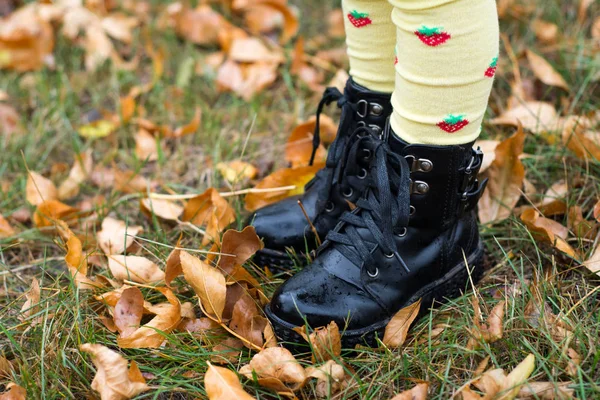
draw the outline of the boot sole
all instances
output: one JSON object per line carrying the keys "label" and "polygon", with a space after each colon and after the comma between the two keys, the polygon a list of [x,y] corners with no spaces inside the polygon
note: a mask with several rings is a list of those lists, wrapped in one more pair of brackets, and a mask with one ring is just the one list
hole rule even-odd
{"label": "boot sole", "polygon": [[[467,259],[467,265],[472,269],[468,272],[464,261],[453,268],[444,276],[424,287],[411,297],[401,308],[405,307],[421,298],[422,303],[418,318],[426,314],[431,306],[438,306],[442,304],[448,299],[459,297],[463,292],[472,279],[474,284],[480,280],[483,274],[484,266],[484,249],[481,240],[477,248]],[[342,331],[342,347],[348,349],[353,348],[357,345],[377,346],[377,338],[383,339],[385,329],[391,318],[383,320],[364,328]],[[270,303],[265,308],[265,313],[272,325],[276,336],[292,350],[299,350],[301,345],[302,351],[306,351],[306,342],[300,335],[293,331],[296,326],[285,321],[274,315],[270,309]]]}
{"label": "boot sole", "polygon": [[[253,262],[261,268],[265,266],[275,272],[281,272],[288,271],[294,268],[296,265],[293,258],[286,252],[265,248],[256,252],[253,258]],[[305,262],[306,257],[302,254],[299,254],[300,260]]]}

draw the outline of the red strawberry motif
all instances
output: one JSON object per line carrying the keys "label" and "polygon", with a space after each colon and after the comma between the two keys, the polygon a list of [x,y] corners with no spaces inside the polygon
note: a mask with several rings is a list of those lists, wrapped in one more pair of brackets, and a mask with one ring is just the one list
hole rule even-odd
{"label": "red strawberry motif", "polygon": [[495,57],[492,62],[487,69],[484,74],[486,77],[490,77],[491,78],[495,76],[497,68],[498,57]]}
{"label": "red strawberry motif", "polygon": [[469,121],[464,118],[464,115],[455,115],[451,114],[443,121],[438,123],[437,126],[444,131],[449,133],[453,133],[458,131],[462,129],[469,124]]}
{"label": "red strawberry motif", "polygon": [[397,56],[395,56],[394,63],[394,65],[397,65],[399,61]]}
{"label": "red strawberry motif", "polygon": [[367,13],[361,13],[355,10],[352,10],[347,16],[349,20],[356,28],[360,28],[371,24],[372,20],[369,18]]}
{"label": "red strawberry motif", "polygon": [[417,37],[425,44],[432,47],[438,46],[448,41],[452,36],[448,33],[443,31],[441,27],[435,27],[431,28],[426,26],[422,26],[421,28],[414,32]]}

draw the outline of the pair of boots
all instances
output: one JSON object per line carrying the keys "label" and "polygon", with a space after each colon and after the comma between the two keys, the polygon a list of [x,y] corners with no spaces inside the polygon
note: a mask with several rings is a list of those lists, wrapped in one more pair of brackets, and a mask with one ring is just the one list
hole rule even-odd
{"label": "pair of boots", "polygon": [[[311,263],[279,287],[265,311],[278,337],[286,342],[302,342],[300,336],[291,329],[307,324],[314,329],[335,321],[342,332],[342,343],[345,348],[360,344],[375,345],[392,316],[400,309],[420,299],[425,310],[432,302],[458,296],[470,280],[477,281],[482,272],[483,246],[479,237],[475,209],[486,183],[478,183],[477,176],[483,157],[482,151],[472,149],[472,144],[448,146],[413,145],[405,143],[391,131],[386,121],[391,112],[390,95],[371,91],[349,80],[343,95],[335,89],[328,89],[319,105],[317,119],[324,105],[336,101],[343,111],[337,137],[330,147],[325,167],[307,185],[303,195],[286,199],[257,211],[249,220],[265,243],[265,249],[256,254],[254,261],[260,266],[290,267],[292,261],[287,252],[313,255]],[[300,199],[310,219],[310,224],[298,204]],[[314,146],[318,147],[319,139],[317,122]],[[325,241],[318,248],[316,234]]]}

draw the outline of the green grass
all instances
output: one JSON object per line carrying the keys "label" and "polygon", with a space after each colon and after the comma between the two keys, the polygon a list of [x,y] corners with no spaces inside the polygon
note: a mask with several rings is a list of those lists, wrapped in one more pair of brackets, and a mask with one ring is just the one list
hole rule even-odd
{"label": "green grass", "polygon": [[[82,51],[60,38],[55,49],[56,69],[23,74],[1,71],[0,88],[7,92],[21,115],[24,132],[9,141],[0,137],[0,213],[7,218],[23,208],[34,210],[25,201],[26,168],[49,175],[56,163],[72,163],[75,154],[91,148],[95,165],[115,166],[136,171],[159,184],[159,190],[199,193],[210,187],[226,187],[211,165],[240,157],[247,134],[251,135],[243,158],[256,164],[263,175],[285,164],[280,155],[293,123],[314,113],[318,94],[312,94],[289,73],[289,64],[281,67],[282,80],[247,103],[230,94],[218,95],[211,80],[185,72],[190,60],[199,59],[206,51],[177,39],[173,33],[149,29],[155,46],[168,52],[164,76],[139,102],[146,110],[148,119],[159,124],[182,125],[191,119],[197,106],[204,114],[198,133],[171,142],[159,161],[150,164],[134,157],[134,125],[124,125],[108,139],[86,140],[75,131],[94,112],[117,109],[118,99],[133,86],[151,79],[151,61],[145,58],[136,72],[119,72],[108,64],[93,74],[83,72]],[[600,399],[600,280],[547,245],[537,242],[515,216],[501,223],[481,228],[491,265],[477,289],[485,314],[505,295],[507,302],[503,339],[476,350],[467,350],[468,330],[473,325],[472,288],[463,296],[422,318],[414,325],[403,350],[367,349],[344,352],[344,361],[354,373],[353,383],[335,399],[386,399],[413,386],[416,380],[430,381],[430,399],[447,399],[472,377],[479,362],[489,355],[490,365],[510,370],[529,353],[536,355],[536,367],[530,381],[571,381],[577,399]],[[106,311],[87,291],[76,290],[63,263],[64,244],[53,235],[33,229],[31,223],[23,223],[16,238],[0,239],[0,354],[15,362],[15,374],[0,385],[13,381],[25,387],[31,399],[86,398],[94,395],[90,387],[95,371],[89,357],[78,350],[80,343],[99,343],[118,350],[126,359],[137,361],[142,371],[152,375],[152,390],[140,395],[140,399],[186,399],[205,398],[202,378],[214,344],[222,338],[181,333],[170,334],[165,348],[150,350],[117,349],[116,335],[108,331],[97,318]],[[533,14],[501,21],[517,57],[526,49],[543,50],[528,25],[535,16],[559,25],[562,37],[549,59],[571,86],[570,103],[560,103],[561,91],[536,84],[538,99],[552,102],[565,115],[578,115],[599,109],[599,53],[591,50],[589,38],[590,19],[577,24],[576,3],[565,0],[539,0]],[[559,178],[576,183],[568,195],[568,204],[581,206],[591,221],[590,209],[600,196],[600,164],[596,161],[585,164],[559,142],[552,144],[545,138],[528,134],[524,151],[534,156],[524,160],[528,180],[542,193]],[[78,200],[102,194],[106,202],[97,211],[100,219],[109,214],[144,227],[143,238],[173,246],[182,233],[182,247],[199,248],[202,238],[195,231],[144,218],[134,197],[112,190],[101,190],[90,182],[83,184]],[[532,296],[529,285],[537,278],[543,298],[554,312],[574,330],[571,340],[556,341],[548,328],[527,319],[525,309]],[[313,0],[301,3],[302,33],[308,39],[325,30],[324,16],[334,6]],[[33,275],[39,279],[42,288],[41,323],[33,328],[17,320]],[[511,74],[499,76],[490,103],[488,118],[500,114],[510,93]],[[566,376],[568,346],[584,357],[575,377]],[[140,241],[144,254],[164,262],[170,248]],[[485,138],[507,138],[514,129],[485,125]],[[278,396],[242,378],[246,391],[263,399]],[[238,229],[244,225],[243,198],[232,198],[232,204],[239,212]],[[246,349],[230,368],[237,371],[253,354]],[[264,291],[270,295],[282,279],[264,280]],[[312,382],[298,395],[302,398],[315,398],[315,386]],[[589,253],[595,243],[574,241],[570,244]],[[523,57],[521,72],[524,80],[534,81]],[[447,324],[440,335],[429,340],[434,325]],[[191,291],[177,292],[181,301],[194,301]],[[600,4],[593,4],[587,15],[600,14]],[[60,182],[69,172],[53,173],[53,181]],[[500,63],[509,62],[503,49]],[[308,365],[309,355],[297,357]],[[247,267],[259,276],[252,264]],[[309,45],[309,53],[319,49]],[[556,219],[566,225],[566,217]]]}

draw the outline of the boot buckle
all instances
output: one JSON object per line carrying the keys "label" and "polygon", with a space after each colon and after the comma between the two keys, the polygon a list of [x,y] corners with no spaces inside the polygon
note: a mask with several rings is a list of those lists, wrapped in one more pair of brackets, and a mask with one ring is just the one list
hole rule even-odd
{"label": "boot buckle", "polygon": [[362,99],[357,102],[357,115],[362,118],[366,118],[369,110],[369,104],[366,100]]}

